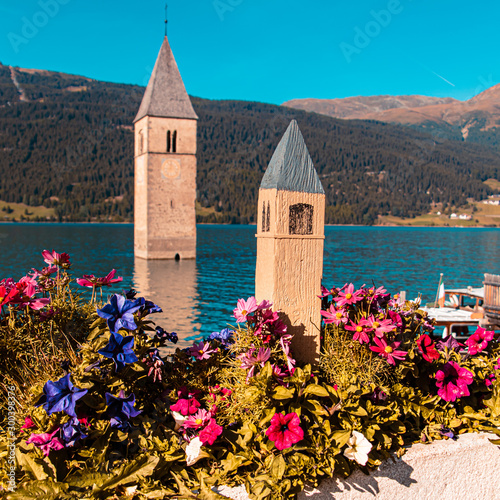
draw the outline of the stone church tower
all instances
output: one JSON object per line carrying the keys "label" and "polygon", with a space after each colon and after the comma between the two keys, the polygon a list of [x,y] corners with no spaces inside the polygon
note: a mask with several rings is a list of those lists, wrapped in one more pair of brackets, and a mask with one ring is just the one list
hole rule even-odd
{"label": "stone church tower", "polygon": [[275,310],[279,310],[293,337],[292,344],[294,355],[301,361],[314,364],[318,362],[320,353],[321,301],[318,296],[321,292],[321,283],[323,268],[324,229],[325,209],[325,193],[295,119],[289,126],[277,148],[263,177],[259,192],[257,231],[256,299],[260,301],[266,299],[272,302]]}
{"label": "stone church tower", "polygon": [[195,215],[196,181],[197,117],[185,88],[166,35],[137,115],[134,121],[135,129],[135,198],[134,221],[134,248],[136,257],[147,259],[196,259],[196,224]]}

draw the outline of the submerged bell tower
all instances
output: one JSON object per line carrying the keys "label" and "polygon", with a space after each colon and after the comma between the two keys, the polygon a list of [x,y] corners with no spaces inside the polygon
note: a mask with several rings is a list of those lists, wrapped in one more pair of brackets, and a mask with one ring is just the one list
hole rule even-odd
{"label": "submerged bell tower", "polygon": [[196,259],[196,220],[195,213],[196,183],[197,117],[187,93],[166,34],[137,115],[134,121],[135,146],[134,252],[136,257],[147,259]]}

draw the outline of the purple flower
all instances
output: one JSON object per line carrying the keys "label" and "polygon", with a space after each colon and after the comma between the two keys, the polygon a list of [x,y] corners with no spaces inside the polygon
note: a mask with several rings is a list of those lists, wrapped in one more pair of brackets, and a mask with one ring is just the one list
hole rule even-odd
{"label": "purple flower", "polygon": [[215,349],[210,349],[210,342],[204,342],[200,341],[199,343],[194,343],[192,347],[188,349],[188,353],[192,356],[197,360],[202,360],[209,359],[211,354],[218,351]]}
{"label": "purple flower", "polygon": [[135,299],[136,296],[138,292],[136,290],[132,289],[128,290],[123,290],[123,294],[127,299],[131,300]]}
{"label": "purple flower", "polygon": [[223,346],[227,346],[233,343],[232,339],[233,331],[228,328],[224,329],[219,332],[214,332],[209,336],[208,340],[215,340],[220,342]]}
{"label": "purple flower", "polygon": [[136,300],[141,300],[142,304],[139,310],[139,315],[141,318],[145,317],[150,314],[155,313],[159,313],[163,312],[162,308],[150,301],[143,298],[142,298]]}
{"label": "purple flower", "polygon": [[124,337],[120,334],[112,331],[109,342],[104,348],[98,351],[98,353],[108,358],[111,358],[115,362],[116,370],[119,371],[124,368],[126,364],[135,363],[138,359],[133,350],[134,342],[134,337],[130,336]]}
{"label": "purple flower", "polygon": [[105,393],[106,403],[108,408],[107,411],[109,417],[122,421],[127,421],[131,418],[138,416],[142,411],[134,409],[135,401],[135,396],[132,392],[126,399],[124,390],[120,391],[118,398],[109,393]]}
{"label": "purple flower", "polygon": [[109,304],[106,304],[101,310],[97,309],[97,314],[106,320],[111,332],[117,332],[122,328],[129,330],[135,330],[137,326],[134,319],[133,313],[139,310],[144,304],[144,299],[138,299],[132,302],[121,295],[115,295],[111,299]]}
{"label": "purple flower", "polygon": [[65,411],[69,416],[76,417],[75,409],[76,401],[85,395],[87,391],[74,386],[70,380],[70,375],[69,373],[56,382],[48,381],[43,388],[44,393],[39,400],[36,406],[43,406],[48,415],[56,412]]}
{"label": "purple flower", "polygon": [[82,432],[81,424],[77,418],[73,418],[61,426],[61,436],[63,441],[67,447],[74,446],[77,441],[84,439],[88,436]]}
{"label": "purple flower", "polygon": [[451,350],[459,351],[461,346],[463,346],[463,344],[459,343],[452,335],[448,335],[444,340],[437,343],[436,346],[438,350],[443,351],[447,348]]}
{"label": "purple flower", "polygon": [[61,430],[58,428],[51,433],[35,434],[31,434],[30,438],[26,442],[26,444],[33,444],[39,448],[43,451],[44,456],[48,456],[51,450],[59,450],[64,448],[64,444],[59,437],[54,437]]}
{"label": "purple flower", "polygon": [[175,344],[177,344],[178,340],[178,336],[176,332],[169,332],[165,331],[162,327],[158,326],[156,328],[156,336],[161,340],[166,340],[171,342]]}

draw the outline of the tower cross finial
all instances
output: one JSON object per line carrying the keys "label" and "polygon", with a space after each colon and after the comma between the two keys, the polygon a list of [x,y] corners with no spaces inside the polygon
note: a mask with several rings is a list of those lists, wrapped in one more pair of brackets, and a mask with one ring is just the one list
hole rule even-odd
{"label": "tower cross finial", "polygon": [[167,36],[168,18],[168,5],[166,2],[165,7],[165,36]]}

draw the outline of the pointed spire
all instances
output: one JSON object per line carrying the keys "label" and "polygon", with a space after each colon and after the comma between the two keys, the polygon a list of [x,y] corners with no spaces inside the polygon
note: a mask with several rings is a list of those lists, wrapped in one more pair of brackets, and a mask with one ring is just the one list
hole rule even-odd
{"label": "pointed spire", "polygon": [[276,149],[262,180],[260,189],[275,189],[287,191],[325,194],[323,187],[314,166],[303,137],[296,121],[293,119]]}
{"label": "pointed spire", "polygon": [[142,118],[146,116],[151,116],[167,118],[198,119],[187,93],[167,38],[165,37],[140,107],[134,123]]}

